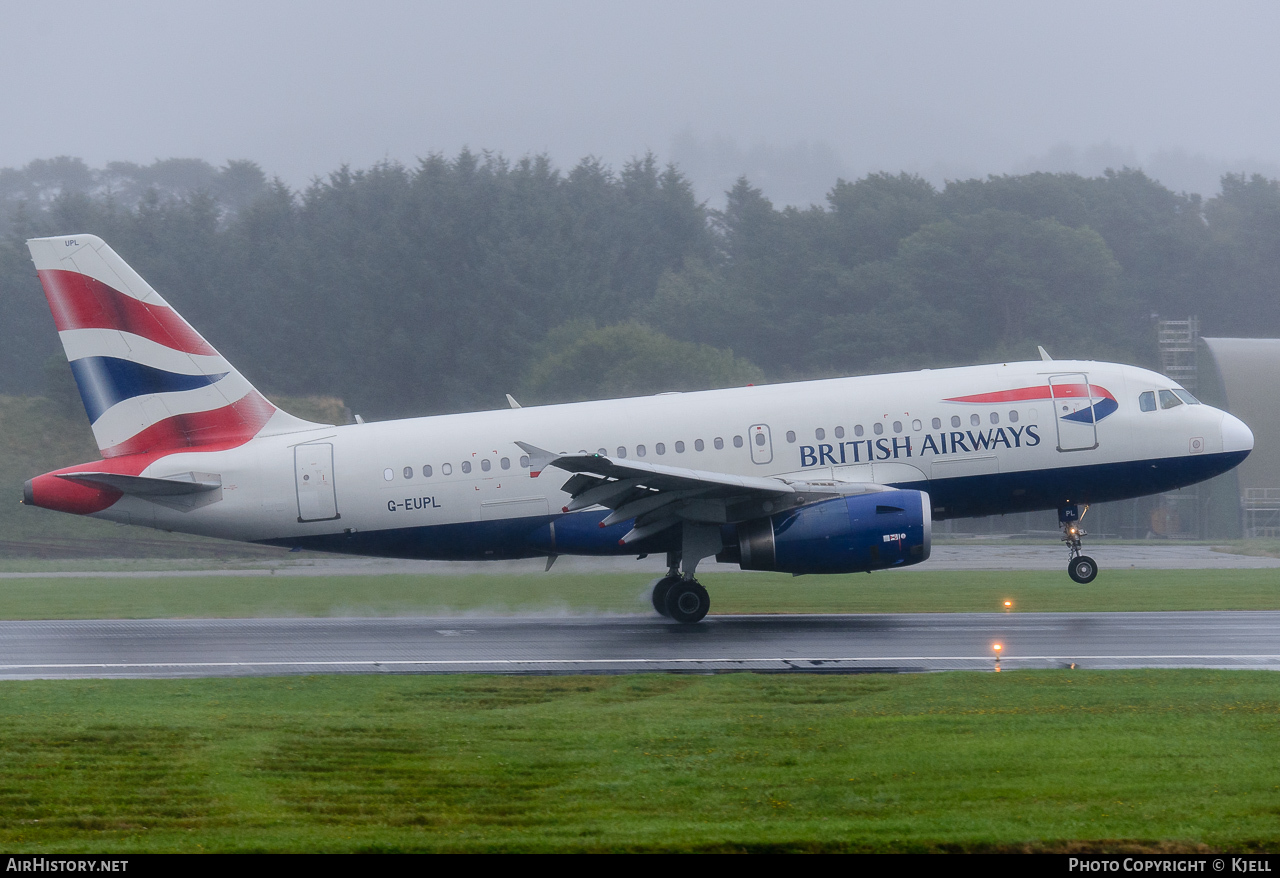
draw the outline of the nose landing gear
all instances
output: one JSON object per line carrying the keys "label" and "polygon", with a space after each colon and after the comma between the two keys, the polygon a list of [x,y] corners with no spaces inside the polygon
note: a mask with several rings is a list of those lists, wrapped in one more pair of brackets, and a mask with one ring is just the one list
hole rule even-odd
{"label": "nose landing gear", "polygon": [[1063,533],[1061,538],[1066,544],[1070,553],[1070,560],[1068,566],[1068,574],[1073,581],[1079,584],[1088,584],[1096,578],[1098,570],[1097,564],[1091,557],[1084,555],[1082,551],[1081,538],[1088,534],[1079,524],[1088,508],[1087,504],[1083,510],[1073,504],[1059,508],[1059,518]]}

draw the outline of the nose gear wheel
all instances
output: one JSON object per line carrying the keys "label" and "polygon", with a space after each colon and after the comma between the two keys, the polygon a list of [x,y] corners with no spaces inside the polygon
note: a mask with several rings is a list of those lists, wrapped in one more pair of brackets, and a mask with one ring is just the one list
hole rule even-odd
{"label": "nose gear wheel", "polygon": [[1078,584],[1088,584],[1096,578],[1098,571],[1097,563],[1090,557],[1083,554],[1082,539],[1088,533],[1079,525],[1088,509],[1087,505],[1081,510],[1073,504],[1059,509],[1060,524],[1063,530],[1062,541],[1067,545],[1070,555],[1068,570],[1069,577]]}
{"label": "nose gear wheel", "polygon": [[1068,572],[1071,579],[1078,584],[1086,584],[1092,582],[1097,576],[1097,565],[1091,557],[1083,555],[1078,555],[1069,562]]}

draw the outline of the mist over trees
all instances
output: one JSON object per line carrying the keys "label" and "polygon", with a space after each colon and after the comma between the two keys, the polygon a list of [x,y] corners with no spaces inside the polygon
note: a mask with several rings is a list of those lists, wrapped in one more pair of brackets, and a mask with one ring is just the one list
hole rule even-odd
{"label": "mist over trees", "polygon": [[734,185],[721,212],[699,201],[682,171],[646,155],[615,170],[589,158],[563,171],[542,155],[516,160],[465,150],[452,158],[434,154],[411,166],[388,162],[361,171],[343,167],[296,193],[246,160],[215,168],[196,159],[114,164],[97,170],[65,157],[0,171],[0,393],[63,393],[49,359],[61,351],[23,240],[38,235],[88,233],[102,236],[265,393],[337,396],[368,418],[500,407],[507,391],[530,403],[1035,357],[1037,343],[1055,355],[1155,364],[1154,318],[1200,315],[1205,335],[1280,336],[1280,183],[1258,176],[1228,176],[1214,199],[1175,193],[1136,170],[1110,171],[1099,177],[1042,173],[950,182],[940,190],[917,176],[884,174],[834,181],[824,206],[779,209],[744,177]]}

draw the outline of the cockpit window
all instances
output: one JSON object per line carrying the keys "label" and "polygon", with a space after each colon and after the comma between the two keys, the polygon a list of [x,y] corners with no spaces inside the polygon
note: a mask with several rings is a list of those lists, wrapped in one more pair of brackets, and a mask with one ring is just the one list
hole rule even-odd
{"label": "cockpit window", "polygon": [[1173,392],[1185,403],[1191,405],[1197,405],[1202,403],[1187,391],[1182,389],[1174,389]]}
{"label": "cockpit window", "polygon": [[1139,399],[1140,410],[1144,412],[1156,411],[1156,403],[1154,391],[1147,391],[1140,394]]}
{"label": "cockpit window", "polygon": [[1160,405],[1162,409],[1169,409],[1183,404],[1183,401],[1170,390],[1160,390],[1159,395]]}

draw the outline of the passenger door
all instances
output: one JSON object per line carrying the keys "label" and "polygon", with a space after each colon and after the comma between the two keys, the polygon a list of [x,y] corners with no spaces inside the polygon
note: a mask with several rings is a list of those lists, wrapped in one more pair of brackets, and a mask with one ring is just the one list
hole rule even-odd
{"label": "passenger door", "polygon": [[295,446],[295,473],[298,507],[298,522],[332,520],[340,518],[336,505],[336,497],[333,475],[333,446],[329,443],[310,443]]}
{"label": "passenger door", "polygon": [[1096,449],[1099,445],[1097,431],[1094,394],[1086,373],[1068,373],[1050,376],[1049,383],[1053,400],[1054,418],[1057,431],[1057,450],[1061,452],[1079,451]]}

